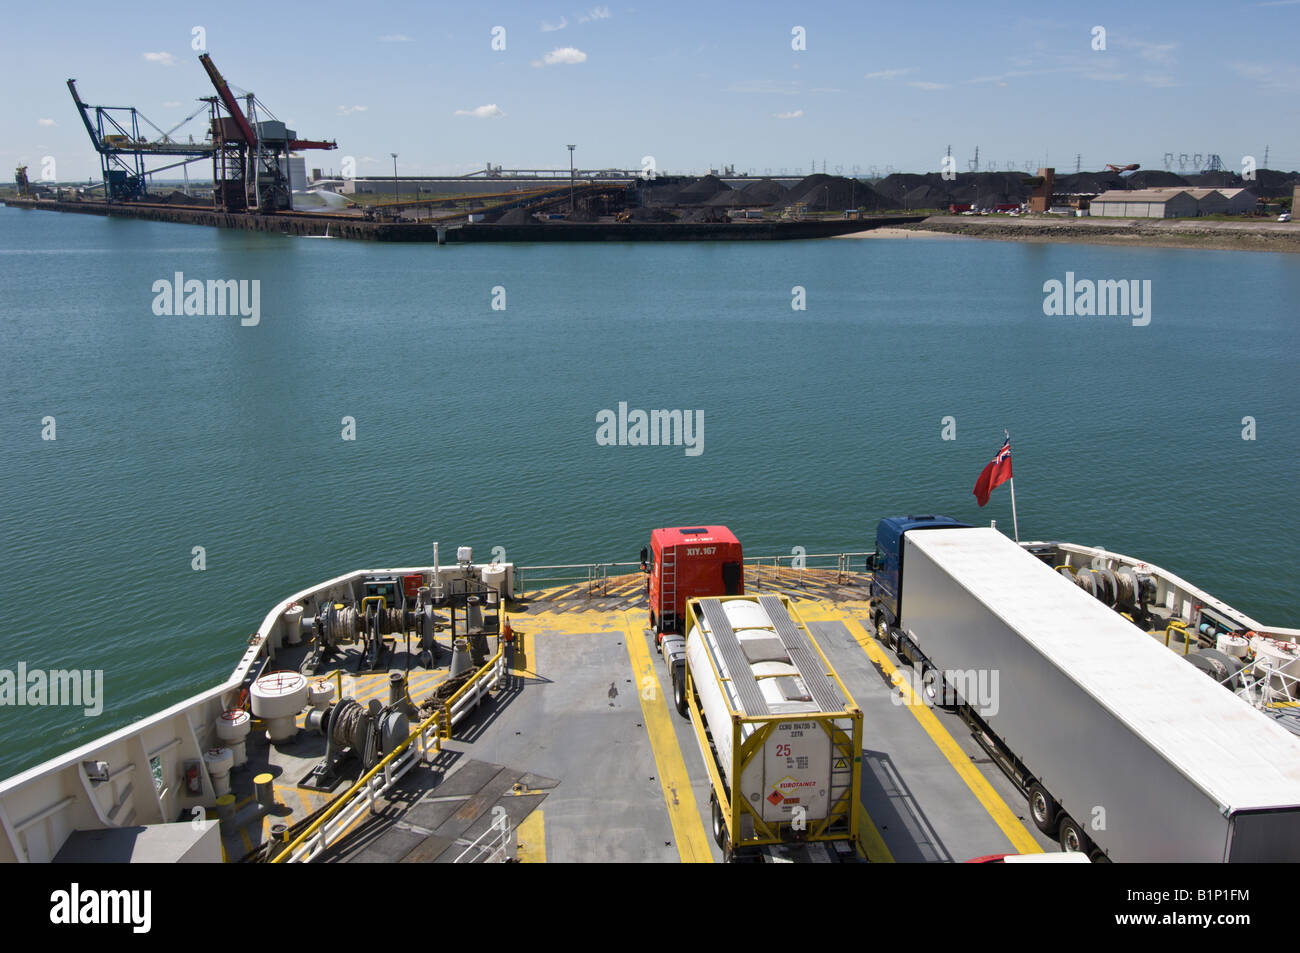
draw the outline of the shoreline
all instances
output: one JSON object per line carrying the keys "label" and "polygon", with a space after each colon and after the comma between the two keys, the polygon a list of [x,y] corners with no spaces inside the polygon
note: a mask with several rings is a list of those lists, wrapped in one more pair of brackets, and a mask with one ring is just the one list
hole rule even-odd
{"label": "shoreline", "polygon": [[1204,221],[1193,219],[1068,219],[947,216],[932,216],[917,224],[897,227],[891,230],[987,240],[1044,243],[1074,243],[1137,247],[1198,248],[1210,250],[1257,251],[1300,253],[1300,225],[1260,220],[1242,222]]}

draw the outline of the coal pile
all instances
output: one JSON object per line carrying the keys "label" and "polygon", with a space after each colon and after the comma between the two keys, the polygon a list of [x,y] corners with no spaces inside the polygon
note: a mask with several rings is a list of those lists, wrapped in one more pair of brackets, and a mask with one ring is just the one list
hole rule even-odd
{"label": "coal pile", "polygon": [[902,208],[904,197],[914,189],[928,185],[934,188],[947,191],[947,187],[954,183],[946,183],[938,173],[921,174],[909,173],[894,173],[871,185],[873,190],[890,201],[892,208]]}
{"label": "coal pile", "polygon": [[680,189],[677,194],[675,204],[682,205],[701,205],[708,204],[709,200],[720,194],[732,191],[730,186],[714,175],[707,175]]}
{"label": "coal pile", "polygon": [[638,207],[629,210],[630,217],[633,222],[655,223],[676,221],[677,217],[671,212],[666,209],[657,207]]}
{"label": "coal pile", "polygon": [[1256,196],[1271,198],[1289,197],[1292,193],[1295,186],[1300,184],[1300,173],[1294,172],[1284,172],[1272,170],[1258,170],[1254,181],[1242,184],[1251,190]]}
{"label": "coal pile", "polygon": [[791,188],[783,200],[783,204],[804,204],[809,211],[832,211],[861,208],[871,211],[887,208],[897,208],[900,204],[894,204],[863,182],[849,178],[818,173],[807,177]]}
{"label": "coal pile", "polygon": [[726,210],[722,208],[706,206],[694,209],[683,215],[680,221],[684,223],[699,224],[724,223],[729,220]]}
{"label": "coal pile", "polygon": [[1189,185],[1188,181],[1178,174],[1162,170],[1147,170],[1143,169],[1136,172],[1126,178],[1127,188],[1131,190],[1185,186]]}
{"label": "coal pile", "polygon": [[1118,174],[1109,172],[1082,172],[1056,176],[1054,183],[1054,191],[1063,194],[1099,194],[1106,191],[1127,188],[1127,180]]}
{"label": "coal pile", "polygon": [[508,225],[527,225],[538,224],[530,211],[524,208],[514,208],[506,212],[495,220],[495,224]]}
{"label": "coal pile", "polygon": [[1226,171],[1210,171],[1184,177],[1186,181],[1191,187],[1204,188],[1236,188],[1247,187],[1239,175]]}
{"label": "coal pile", "polygon": [[762,205],[784,204],[789,190],[768,177],[749,184],[739,191],[746,196],[746,201],[751,204]]}
{"label": "coal pile", "polygon": [[[950,203],[950,197],[947,193],[928,184],[923,184],[907,192],[903,197],[901,207],[906,210],[925,209],[937,209],[946,208]],[[978,196],[974,203],[979,205]]]}

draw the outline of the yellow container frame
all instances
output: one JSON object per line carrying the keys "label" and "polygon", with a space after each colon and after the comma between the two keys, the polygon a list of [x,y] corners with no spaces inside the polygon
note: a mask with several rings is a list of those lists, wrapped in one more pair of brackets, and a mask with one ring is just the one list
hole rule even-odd
{"label": "yellow container frame", "polygon": [[[845,708],[836,712],[807,712],[748,716],[733,706],[725,691],[722,697],[729,711],[733,758],[730,777],[737,780],[754,759],[762,756],[764,744],[778,724],[794,721],[815,722],[828,734],[832,746],[831,763],[840,758],[847,760],[851,774],[849,786],[830,806],[824,819],[808,822],[806,830],[795,830],[791,822],[764,822],[760,810],[728,789],[696,699],[694,681],[689,664],[685,665],[687,702],[690,720],[702,749],[714,796],[722,811],[731,849],[805,841],[848,842],[861,854],[860,834],[861,800],[862,713],[787,596],[779,596],[795,624],[803,631],[824,665],[824,673],[834,681],[846,700]],[[699,598],[687,599],[686,612],[691,623],[684,630],[700,625]],[[742,816],[752,817],[753,835],[737,839]],[[715,596],[720,602],[735,600],[757,602],[756,596]],[[707,653],[716,681],[725,682],[711,653]],[[748,738],[743,738],[745,725],[757,726]],[[852,726],[851,733],[838,723],[848,720]],[[726,730],[726,726],[715,726],[711,731]]]}

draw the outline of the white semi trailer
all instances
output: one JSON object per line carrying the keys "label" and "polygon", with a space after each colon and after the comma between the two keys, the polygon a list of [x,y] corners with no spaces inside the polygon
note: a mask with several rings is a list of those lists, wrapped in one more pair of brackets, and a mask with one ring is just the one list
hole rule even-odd
{"label": "white semi trailer", "polygon": [[1034,823],[1069,850],[1082,850],[1095,860],[1189,862],[1300,861],[1300,740],[994,529],[963,527],[944,517],[883,519],[878,533],[874,588],[876,632],[954,699],[982,741],[1027,796]]}

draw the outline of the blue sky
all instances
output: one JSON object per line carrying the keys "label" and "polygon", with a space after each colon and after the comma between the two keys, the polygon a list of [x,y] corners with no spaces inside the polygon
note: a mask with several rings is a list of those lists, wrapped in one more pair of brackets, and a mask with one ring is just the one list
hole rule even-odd
{"label": "blue sky", "polygon": [[[337,152],[309,154],[308,165],[338,169],[344,156],[354,157],[358,174],[390,175],[395,150],[401,174],[469,172],[490,162],[513,167],[568,167],[567,143],[576,143],[579,168],[639,168],[650,155],[661,172],[697,172],[731,163],[740,171],[830,171],[936,171],[949,144],[962,172],[979,146],[982,168],[1047,162],[1070,172],[1079,153],[1085,170],[1111,162],[1162,168],[1165,154],[1218,153],[1226,166],[1239,170],[1244,154],[1277,168],[1300,169],[1300,142],[1295,109],[1300,87],[1300,0],[1235,3],[913,3],[579,4],[570,2],[455,4],[406,2],[318,3],[132,4],[112,12],[99,1],[10,10],[0,42],[0,81],[8,94],[0,118],[0,178],[21,160],[35,167],[50,154],[62,180],[97,175],[98,164],[63,83],[71,76],[91,104],[132,105],[166,129],[212,92],[192,46],[193,28],[203,27],[208,52],[233,86],[252,91],[303,136],[338,139]],[[492,49],[493,27],[505,27],[505,50]],[[806,50],[792,49],[794,27],[804,27]],[[1096,26],[1105,28],[1105,50],[1093,50]]]}

